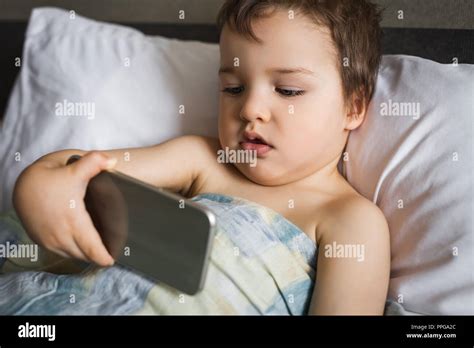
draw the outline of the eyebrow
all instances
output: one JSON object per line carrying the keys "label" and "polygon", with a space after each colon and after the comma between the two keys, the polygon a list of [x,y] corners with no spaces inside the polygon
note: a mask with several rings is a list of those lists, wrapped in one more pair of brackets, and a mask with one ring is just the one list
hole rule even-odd
{"label": "eyebrow", "polygon": [[[301,67],[295,67],[293,68],[277,68],[267,69],[266,72],[268,74],[274,72],[272,73],[287,74],[297,74],[314,75],[314,72],[305,68]],[[236,69],[233,67],[221,67],[219,70],[219,76],[220,74],[229,73],[233,73]]]}

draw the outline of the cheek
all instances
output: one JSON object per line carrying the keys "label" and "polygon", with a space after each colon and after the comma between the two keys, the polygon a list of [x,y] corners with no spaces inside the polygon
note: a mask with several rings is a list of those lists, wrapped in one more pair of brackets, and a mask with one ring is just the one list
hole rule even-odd
{"label": "cheek", "polygon": [[293,119],[288,119],[282,127],[283,134],[281,143],[283,151],[290,160],[300,160],[304,158],[322,157],[325,152],[332,152],[333,147],[339,144],[339,136],[342,136],[341,127],[342,121],[340,111],[337,107],[333,110],[328,106],[312,103],[305,115],[301,117],[295,114]]}
{"label": "cheek", "polygon": [[233,142],[235,137],[236,137],[239,130],[239,123],[234,115],[232,110],[224,105],[221,104],[219,108],[218,125],[218,129],[219,137],[222,146],[232,146],[231,142]]}
{"label": "cheek", "polygon": [[305,121],[308,132],[318,135],[318,139],[330,139],[338,136],[343,129],[344,109],[344,105],[341,91],[334,86],[333,88],[328,88],[325,94],[318,97],[312,101],[311,105],[307,104],[305,110],[305,115],[311,115]]}
{"label": "cheek", "polygon": [[223,100],[222,101],[222,97],[219,102],[219,121],[226,125],[231,123],[236,120],[236,116],[238,112],[238,110],[235,104],[231,102]]}

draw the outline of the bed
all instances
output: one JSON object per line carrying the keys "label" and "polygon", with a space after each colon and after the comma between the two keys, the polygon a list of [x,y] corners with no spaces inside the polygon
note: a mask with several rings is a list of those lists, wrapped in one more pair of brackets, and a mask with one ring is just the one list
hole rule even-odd
{"label": "bed", "polygon": [[[382,208],[389,221],[393,245],[391,285],[385,314],[470,314],[474,312],[473,294],[474,285],[467,271],[472,263],[472,234],[467,233],[472,226],[472,217],[465,213],[472,205],[472,181],[468,175],[471,168],[468,161],[458,161],[456,156],[466,159],[472,158],[472,128],[468,124],[473,105],[467,102],[472,88],[472,64],[474,60],[474,30],[384,28],[383,47],[385,69],[380,72],[379,85],[368,120],[361,129],[350,135],[347,151],[353,160],[342,164],[344,174],[356,189]],[[177,123],[172,104],[169,110],[166,103],[152,103],[145,108],[141,101],[155,99],[153,93],[170,85],[170,80],[178,80],[173,89],[178,96],[171,94],[162,99],[194,103],[190,124],[184,121],[171,127],[161,119],[162,127],[153,128],[156,117],[150,113],[150,127],[139,127],[126,115],[115,122],[122,126],[110,125],[109,119],[92,124],[83,122],[81,129],[72,131],[46,122],[37,124],[27,114],[44,117],[51,105],[41,105],[44,87],[38,94],[28,94],[27,98],[41,107],[25,105],[27,77],[17,79],[19,68],[11,63],[22,56],[26,23],[0,23],[0,37],[7,47],[0,59],[3,79],[0,91],[0,109],[5,110],[12,90],[0,145],[2,184],[2,208],[9,207],[12,183],[21,168],[10,171],[13,166],[25,166],[40,155],[62,147],[110,148],[147,145],[181,133],[194,132],[206,135],[215,135],[216,99],[201,105],[205,97],[201,90],[216,88],[214,79],[218,37],[216,27],[211,25],[129,24],[121,28],[83,18],[81,23],[89,30],[97,27],[115,41],[117,32],[122,32],[140,44],[130,48],[139,54],[153,46],[159,48],[141,64],[151,70],[136,71],[140,76],[124,77],[104,64],[96,69],[88,88],[67,90],[86,97],[99,82],[94,78],[104,76],[110,95],[101,95],[102,100],[128,100],[128,106],[141,105],[139,110],[144,114],[151,108],[170,115],[168,120]],[[392,119],[377,118],[378,103],[397,97],[403,100],[413,98],[426,107],[420,122],[399,124]],[[58,56],[50,46],[45,54],[31,55],[36,42],[28,42],[28,69],[34,74],[46,66],[54,77],[66,75],[72,79],[89,71],[88,63],[77,60],[74,74],[56,68]],[[40,29],[65,31],[64,23],[57,21],[58,11],[45,9],[37,12],[38,30],[30,28],[33,33],[43,36],[45,44],[49,42]],[[439,87],[436,91],[437,99],[427,92],[443,79],[455,86],[457,81],[467,81],[452,92]],[[446,172],[440,161],[424,163],[426,158],[446,158],[452,155],[452,162],[463,166]],[[122,87],[145,81],[150,72],[164,80],[155,84],[138,84],[139,88],[122,91]],[[445,211],[447,218],[438,221],[440,208],[436,200],[447,195]],[[110,128],[110,139],[105,139],[93,131],[99,126]],[[88,288],[63,278],[62,287],[77,286],[84,295]],[[414,75],[423,81],[420,88],[413,88],[410,79]],[[450,282],[451,289],[439,284],[450,276],[462,279]],[[115,116],[124,111],[113,107],[106,110],[106,114]],[[363,140],[371,138],[378,146],[376,153]],[[159,61],[170,69],[154,70],[153,65]],[[447,239],[441,235],[452,226],[454,233]],[[48,84],[49,75],[44,73],[37,81]],[[452,112],[454,121],[444,125],[444,118]],[[56,100],[67,86],[58,84]],[[444,129],[448,135],[457,133],[452,139],[444,133],[434,132],[435,128]],[[111,276],[117,278],[134,275],[117,272]],[[443,95],[449,100],[445,105],[437,104]],[[152,285],[143,282],[142,291],[149,291]],[[167,40],[148,37],[157,35],[178,40]],[[31,137],[27,142],[18,142],[16,137]],[[202,80],[203,86],[193,83],[194,78]],[[446,149],[436,152],[440,144],[447,145]],[[419,262],[420,254],[427,258],[428,262]],[[437,139],[438,144],[433,145],[426,139]],[[75,59],[74,54],[66,52],[67,58]],[[379,132],[367,132],[376,126]],[[83,142],[86,136],[91,138],[91,142]],[[55,279],[46,281],[52,287]],[[430,201],[424,206],[420,199]],[[190,92],[183,92],[187,87],[192,87]],[[395,136],[385,138],[391,131]],[[127,130],[127,137],[119,132]],[[71,139],[79,141],[71,146]],[[462,259],[462,267],[455,264]],[[417,148],[418,157],[412,155]],[[406,196],[397,197],[402,191]],[[192,48],[194,54],[186,54]],[[51,134],[59,136],[51,140]],[[441,173],[436,177],[431,172]],[[458,249],[463,250],[458,258]],[[11,215],[5,219],[13,221]],[[169,74],[168,70],[179,74]],[[464,193],[453,196],[458,191]]]}

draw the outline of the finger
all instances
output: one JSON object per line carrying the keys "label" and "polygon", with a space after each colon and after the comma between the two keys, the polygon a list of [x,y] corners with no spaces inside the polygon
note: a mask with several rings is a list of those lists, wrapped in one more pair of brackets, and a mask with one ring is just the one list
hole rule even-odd
{"label": "finger", "polygon": [[75,240],[74,236],[73,235],[73,239],[68,243],[67,248],[68,253],[73,257],[77,259],[89,262],[88,258],[87,257],[82,251]]}
{"label": "finger", "polygon": [[100,152],[96,151],[86,153],[82,158],[75,162],[71,164],[73,167],[73,169],[83,180],[88,181],[93,177],[100,173],[101,171],[111,169],[114,167],[117,162],[117,158],[111,158],[104,154]]}
{"label": "finger", "polygon": [[[45,248],[59,255],[64,258],[75,258],[83,260],[88,261],[86,256],[82,252],[77,245],[73,238],[65,238],[63,235],[63,238],[54,238],[55,241]],[[57,246],[52,246],[53,244]]]}
{"label": "finger", "polygon": [[89,260],[101,266],[109,266],[113,265],[115,261],[109,253],[106,248],[99,234],[95,228],[91,219],[88,213],[81,223],[77,225],[82,227],[74,233],[74,239],[77,245],[82,252],[87,258]]}
{"label": "finger", "polygon": [[72,256],[67,253],[61,249],[48,247],[47,249],[60,256],[64,258],[70,259]]}

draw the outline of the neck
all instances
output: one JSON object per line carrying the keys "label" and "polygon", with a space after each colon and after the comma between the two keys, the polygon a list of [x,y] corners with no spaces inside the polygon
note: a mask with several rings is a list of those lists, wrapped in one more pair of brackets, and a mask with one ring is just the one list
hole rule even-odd
{"label": "neck", "polygon": [[332,192],[338,187],[340,187],[340,182],[344,179],[337,169],[337,166],[341,156],[339,154],[323,167],[316,171],[303,178],[291,183],[286,185],[302,190],[319,190],[325,192]]}

